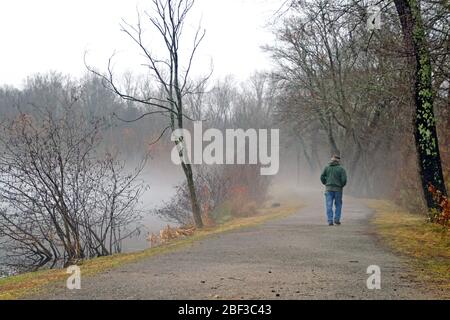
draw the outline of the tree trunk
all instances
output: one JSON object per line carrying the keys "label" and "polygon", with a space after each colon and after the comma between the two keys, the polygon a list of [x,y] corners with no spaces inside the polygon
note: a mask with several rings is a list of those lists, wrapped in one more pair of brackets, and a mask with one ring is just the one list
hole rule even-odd
{"label": "tree trunk", "polygon": [[194,180],[193,178],[192,165],[183,163],[182,165],[186,178],[190,195],[191,202],[194,221],[197,228],[203,228],[203,222],[202,220],[200,207],[198,201]]}
{"label": "tree trunk", "polygon": [[311,172],[315,172],[316,168],[316,165],[309,154],[308,153],[306,145],[302,137],[300,136],[298,137],[300,145],[300,146],[297,145],[298,154],[297,157],[297,165],[299,168],[300,164],[300,151],[299,147],[301,147],[303,151],[305,159],[306,159],[311,171]]}
{"label": "tree trunk", "polygon": [[[203,228],[203,223],[202,219],[200,206],[198,201],[193,174],[192,165],[183,161],[185,151],[183,150],[179,155],[181,160],[182,168],[184,172],[189,191],[194,221],[197,228]],[[177,125],[179,129],[184,128],[183,119],[183,107],[182,94],[179,90],[178,84],[177,77],[175,77],[175,88],[177,100],[177,104],[176,108],[178,112],[177,121]],[[172,114],[171,119],[171,125],[173,130],[175,126],[175,119]],[[173,103],[172,106],[173,109]]]}
{"label": "tree trunk", "polygon": [[340,155],[340,151],[339,148],[338,148],[333,134],[331,122],[329,122],[328,132],[327,133],[330,149],[331,155]]}
{"label": "tree trunk", "polygon": [[395,4],[400,20],[406,48],[408,53],[408,63],[413,71],[411,88],[412,88],[416,108],[414,124],[415,139],[421,182],[426,202],[428,209],[436,208],[438,207],[428,189],[429,184],[433,185],[445,195],[447,194],[443,176],[439,148],[436,126],[436,122],[433,110],[432,73],[430,56],[418,0],[394,0]]}

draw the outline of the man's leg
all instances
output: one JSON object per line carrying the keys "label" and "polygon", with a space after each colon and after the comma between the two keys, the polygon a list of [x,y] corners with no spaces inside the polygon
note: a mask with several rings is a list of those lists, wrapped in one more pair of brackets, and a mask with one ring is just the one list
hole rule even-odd
{"label": "man's leg", "polygon": [[329,224],[333,224],[333,206],[334,196],[334,192],[328,191],[325,192],[326,202],[326,210],[328,222]]}
{"label": "man's leg", "polygon": [[343,202],[342,197],[343,199],[343,192],[335,192],[335,208],[336,206],[334,222],[340,224],[341,217],[342,211],[342,206]]}

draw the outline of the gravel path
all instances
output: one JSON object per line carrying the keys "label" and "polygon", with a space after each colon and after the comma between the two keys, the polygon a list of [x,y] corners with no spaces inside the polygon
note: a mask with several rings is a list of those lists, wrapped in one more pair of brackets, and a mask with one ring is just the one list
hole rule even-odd
{"label": "gravel path", "polygon": [[[34,298],[41,299],[428,299],[433,297],[421,284],[415,281],[403,259],[394,255],[381,245],[373,235],[368,221],[372,212],[361,201],[345,196],[342,226],[326,226],[322,192],[301,194],[303,199],[308,199],[306,207],[294,215],[257,226],[223,234],[199,241],[190,247],[123,266],[96,276],[82,278],[82,289],[70,291],[61,286],[52,288],[45,294]],[[381,290],[368,290],[366,286],[367,275],[366,270],[369,265],[378,265],[381,269]]]}

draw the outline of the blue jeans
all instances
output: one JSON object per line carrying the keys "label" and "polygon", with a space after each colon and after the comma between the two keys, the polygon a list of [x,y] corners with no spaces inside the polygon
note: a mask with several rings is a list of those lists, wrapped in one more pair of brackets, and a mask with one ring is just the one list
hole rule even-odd
{"label": "blue jeans", "polygon": [[[342,210],[342,202],[343,192],[326,191],[325,193],[326,201],[326,210],[328,221],[328,223],[339,222],[340,222]],[[334,219],[333,217],[333,204],[334,202],[335,208]]]}

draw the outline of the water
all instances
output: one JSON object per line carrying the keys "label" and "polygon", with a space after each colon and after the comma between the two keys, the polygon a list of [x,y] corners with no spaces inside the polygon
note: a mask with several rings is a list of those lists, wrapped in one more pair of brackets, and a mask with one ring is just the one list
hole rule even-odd
{"label": "water", "polygon": [[139,236],[124,240],[123,245],[123,252],[132,252],[149,248],[149,242],[146,240],[151,233],[159,234],[159,231],[166,227],[169,223],[157,216],[152,214],[151,211],[161,205],[163,202],[168,201],[175,195],[175,186],[182,182],[183,178],[179,171],[173,169],[172,173],[166,172],[161,172],[156,169],[148,168],[142,175],[142,177],[150,187],[141,197],[142,204],[139,207],[146,212],[141,222],[143,227]]}
{"label": "water", "polygon": [[[140,177],[150,187],[141,197],[138,208],[144,211],[144,215],[141,224],[142,226],[140,235],[124,240],[122,247],[122,252],[130,252],[143,250],[149,248],[149,243],[147,240],[149,233],[159,234],[159,231],[166,227],[168,223],[157,216],[152,214],[151,211],[159,206],[165,201],[169,201],[175,194],[175,186],[184,180],[182,172],[178,167],[172,166],[162,169],[160,165],[150,165],[145,168]],[[0,272],[0,278],[8,276],[13,273],[11,270],[0,265]],[[4,258],[5,254],[0,248],[0,264]]]}

